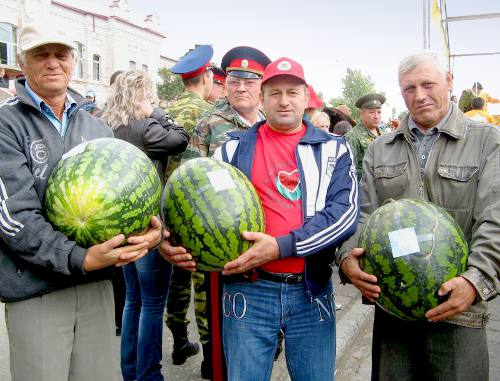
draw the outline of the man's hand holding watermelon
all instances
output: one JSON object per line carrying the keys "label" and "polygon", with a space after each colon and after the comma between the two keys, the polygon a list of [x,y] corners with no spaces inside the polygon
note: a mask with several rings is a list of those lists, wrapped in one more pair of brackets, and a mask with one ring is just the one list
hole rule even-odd
{"label": "man's hand holding watermelon", "polygon": [[[472,284],[465,278],[460,276],[451,279],[443,284],[438,291],[440,298],[449,295],[446,301],[434,308],[426,312],[426,318],[430,321],[442,321],[468,309],[471,304],[476,300],[476,291]],[[366,298],[371,302],[375,303],[381,291],[380,287],[377,284],[377,277],[361,270],[359,262],[359,258],[364,254],[365,250],[361,248],[354,248],[342,262],[340,267],[344,274],[350,279],[352,283],[362,294]]]}
{"label": "man's hand holding watermelon", "polygon": [[[266,263],[279,258],[279,250],[277,242],[275,238],[266,234],[258,232],[243,232],[242,235],[245,240],[254,241],[253,247],[243,253],[236,259],[226,264],[222,273],[225,275],[231,275],[245,272]],[[175,265],[190,271],[196,271],[196,263],[192,255],[183,246],[173,246],[167,239],[170,235],[169,231],[164,231],[164,239],[159,248],[161,255],[168,261]]]}
{"label": "man's hand holding watermelon", "polygon": [[247,251],[246,251],[233,261],[229,262],[224,266],[223,275],[232,275],[246,272],[252,269],[279,258],[280,256],[279,247],[276,238],[261,232],[243,232],[242,235],[244,239],[255,242]]}
{"label": "man's hand holding watermelon", "polygon": [[359,289],[363,296],[373,303],[374,303],[379,296],[381,290],[377,283],[377,277],[362,271],[359,262],[359,258],[364,254],[365,250],[362,248],[354,248],[349,254],[340,264],[341,269],[355,287]]}
{"label": "man's hand holding watermelon", "polygon": [[[136,261],[146,255],[148,250],[158,245],[161,241],[162,236],[161,232],[162,226],[160,220],[156,217],[152,217],[151,224],[147,231],[140,235],[130,236],[126,241],[124,235],[120,234],[103,243],[92,246],[87,250],[87,254],[85,258],[83,267],[85,272],[96,270],[112,265],[121,266]],[[123,246],[124,240],[127,244]]]}
{"label": "man's hand holding watermelon", "polygon": [[453,278],[443,284],[438,291],[439,296],[442,297],[449,295],[447,300],[436,307],[426,312],[426,316],[429,321],[441,321],[468,309],[471,304],[475,301],[477,295],[476,290],[472,284],[464,277],[460,276]]}
{"label": "man's hand holding watermelon", "polygon": [[169,231],[165,229],[163,237],[164,238],[159,247],[159,251],[163,258],[172,264],[192,272],[196,271],[196,263],[194,260],[192,255],[184,247],[180,246],[173,246],[168,239],[170,235]]}

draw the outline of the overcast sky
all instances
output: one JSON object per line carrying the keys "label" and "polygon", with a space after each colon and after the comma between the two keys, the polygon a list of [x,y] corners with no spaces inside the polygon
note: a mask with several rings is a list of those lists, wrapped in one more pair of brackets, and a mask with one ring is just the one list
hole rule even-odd
{"label": "overcast sky", "polygon": [[[389,115],[393,106],[399,112],[405,109],[397,81],[397,68],[400,60],[405,56],[423,49],[423,0],[262,0],[231,2],[188,0],[128,0],[131,11],[144,15],[154,13],[159,14],[161,26],[167,37],[164,42],[162,54],[177,59],[196,44],[211,44],[215,49],[214,60],[219,63],[225,52],[237,45],[249,45],[260,49],[273,60],[285,56],[295,59],[304,66],[307,81],[324,94],[327,100],[341,94],[341,81],[348,67],[360,69],[363,74],[371,77],[378,91],[384,91],[388,98],[388,105],[384,107],[384,114]],[[500,51],[500,18],[479,21],[465,21],[449,23],[451,54]],[[457,58],[452,62],[455,80],[454,93],[459,96],[462,90],[471,86],[474,81],[479,81],[492,96],[500,97],[500,55],[485,57],[473,57]],[[500,13],[500,0],[447,0],[448,17],[470,14]],[[431,49],[443,53],[437,36],[432,41]],[[111,0],[91,0],[92,2],[107,6]],[[489,110],[500,115],[500,107],[491,106]]]}

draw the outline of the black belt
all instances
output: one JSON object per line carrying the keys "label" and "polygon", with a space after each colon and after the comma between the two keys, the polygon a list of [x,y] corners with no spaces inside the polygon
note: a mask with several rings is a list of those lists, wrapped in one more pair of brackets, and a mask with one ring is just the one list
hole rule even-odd
{"label": "black belt", "polygon": [[262,279],[266,280],[280,283],[295,284],[301,283],[304,279],[304,273],[271,273],[258,269],[257,270],[257,275],[258,279]]}
{"label": "black belt", "polygon": [[235,283],[248,282],[250,283],[260,279],[266,280],[279,283],[293,284],[297,284],[301,283],[304,279],[304,273],[271,273],[264,271],[260,269],[255,269],[246,273],[226,276],[223,276],[223,282],[228,283]]}

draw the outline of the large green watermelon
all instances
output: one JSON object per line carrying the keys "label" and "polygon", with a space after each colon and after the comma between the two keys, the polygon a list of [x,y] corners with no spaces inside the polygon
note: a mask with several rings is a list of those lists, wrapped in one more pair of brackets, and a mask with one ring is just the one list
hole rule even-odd
{"label": "large green watermelon", "polygon": [[150,223],[152,216],[160,214],[161,185],[158,173],[150,159],[140,150],[131,144],[119,139],[109,138],[101,138],[80,144],[64,155],[50,176],[45,196],[45,207],[47,216],[55,228],[85,248],[105,241],[120,233],[128,236],[145,230]]}
{"label": "large green watermelon", "polygon": [[189,250],[197,261],[197,268],[204,271],[220,271],[226,263],[234,259],[240,254],[250,248],[251,242],[244,240],[241,236],[242,231],[264,231],[264,217],[260,200],[253,186],[245,175],[236,168],[224,162],[208,158],[197,158],[188,161],[177,168],[171,175],[166,184],[162,201],[162,216],[165,223],[172,233],[175,243],[183,246]]}
{"label": "large green watermelon", "polygon": [[430,202],[414,199],[403,199],[382,205],[368,219],[360,237],[360,246],[366,250],[366,254],[362,257],[361,264],[364,271],[377,276],[381,294],[376,303],[386,311],[404,320],[416,320],[425,319],[424,312],[437,306],[440,301],[437,295],[437,291],[443,283],[465,271],[468,254],[468,245],[460,228],[449,214],[441,208]]}

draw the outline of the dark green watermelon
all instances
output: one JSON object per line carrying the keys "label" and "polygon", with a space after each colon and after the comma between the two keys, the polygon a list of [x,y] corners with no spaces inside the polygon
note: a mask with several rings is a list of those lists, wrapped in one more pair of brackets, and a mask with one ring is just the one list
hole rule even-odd
{"label": "dark green watermelon", "polygon": [[250,248],[251,242],[245,240],[240,236],[243,231],[264,232],[264,216],[260,200],[253,186],[246,176],[235,167],[224,162],[208,158],[196,158],[188,161],[177,168],[168,179],[165,188],[162,201],[162,217],[165,224],[171,231],[174,242],[188,249],[196,259],[198,269],[205,271],[220,271],[226,263],[236,258],[242,253]]}
{"label": "dark green watermelon", "polygon": [[150,159],[139,149],[123,140],[111,138],[101,138],[80,144],[64,155],[50,176],[45,196],[45,205],[46,215],[55,228],[85,248],[105,241],[121,233],[127,236],[144,231],[149,226],[152,216],[159,215],[161,198],[161,185],[158,173]]}
{"label": "dark green watermelon", "polygon": [[371,215],[364,226],[360,239],[359,245],[366,250],[366,254],[362,257],[361,264],[364,271],[377,276],[382,292],[376,303],[386,311],[404,320],[418,320],[425,319],[424,312],[437,306],[440,301],[436,292],[443,283],[465,271],[469,249],[462,231],[451,216],[441,208],[430,202],[414,199],[402,199],[382,205]]}

